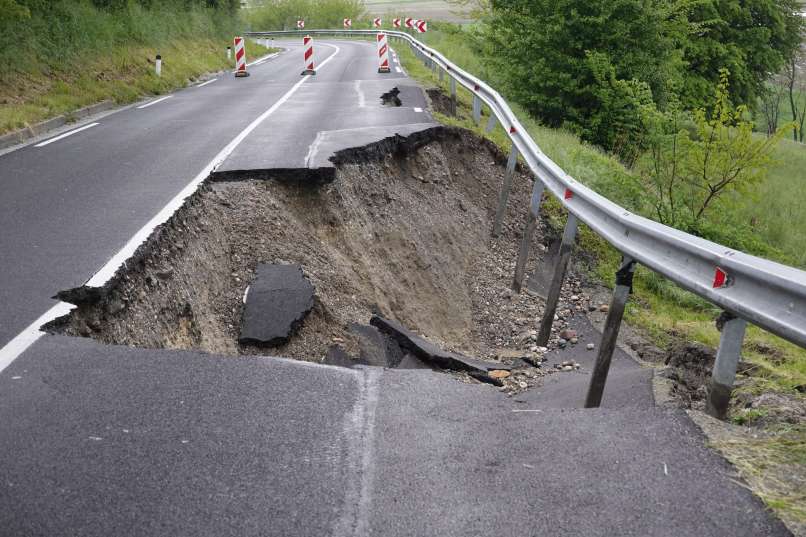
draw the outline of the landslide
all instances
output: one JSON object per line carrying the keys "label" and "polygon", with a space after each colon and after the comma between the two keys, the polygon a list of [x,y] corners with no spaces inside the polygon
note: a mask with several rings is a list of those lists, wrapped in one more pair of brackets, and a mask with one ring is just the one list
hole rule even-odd
{"label": "landslide", "polygon": [[[58,331],[110,343],[153,348],[197,349],[220,354],[268,354],[319,362],[334,342],[354,350],[357,344],[349,328],[352,323],[367,324],[373,313],[394,319],[446,348],[489,360],[500,356],[503,347],[520,345],[539,315],[541,302],[533,293],[513,294],[509,289],[533,179],[518,166],[501,236],[490,235],[506,158],[493,144],[463,129],[436,127],[404,138],[397,136],[369,146],[343,151],[334,156],[335,173],[323,173],[322,181],[300,180],[298,174],[207,181],[164,226],[159,228],[101,293],[78,289],[60,294],[79,307],[61,322]],[[315,305],[296,335],[282,346],[268,350],[237,343],[244,294],[258,263],[298,263],[315,288]],[[535,242],[543,240],[545,224],[539,224]],[[531,267],[539,248],[533,248]]]}

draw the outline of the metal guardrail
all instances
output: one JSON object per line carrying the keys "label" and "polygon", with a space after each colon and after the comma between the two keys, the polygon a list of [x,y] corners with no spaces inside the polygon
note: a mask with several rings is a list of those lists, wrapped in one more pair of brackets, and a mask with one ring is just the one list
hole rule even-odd
{"label": "metal guardrail", "polygon": [[[516,159],[519,154],[536,177],[529,220],[522,244],[514,286],[519,289],[528,249],[543,190],[548,189],[574,217],[569,217],[564,236],[572,241],[576,231],[576,219],[584,223],[624,255],[624,264],[617,277],[617,283],[586,406],[598,406],[595,384],[600,380],[603,387],[610,359],[606,348],[618,331],[626,295],[619,298],[620,287],[629,289],[635,262],[640,263],[684,288],[718,306],[725,312],[719,326],[724,326],[712,384],[712,393],[727,385],[729,395],[747,321],[802,347],[806,347],[806,272],[731,249],[658,223],[630,212],[593,191],[571,177],[543,153],[498,92],[481,80],[471,75],[405,32],[386,31],[386,35],[406,42],[427,65],[451,77],[451,92],[455,102],[455,82],[467,89],[474,97],[473,118],[479,122],[481,102],[488,106],[493,117],[505,128],[513,145],[508,170],[501,193],[496,225],[499,230]],[[371,30],[307,30],[246,33],[251,37],[274,37],[309,35],[354,36],[358,35],[373,36],[379,32]],[[553,286],[562,285],[565,269],[561,261],[555,271]],[[724,414],[719,401],[709,399],[709,408],[713,414]],[[549,332],[541,333],[541,340],[548,341]]]}

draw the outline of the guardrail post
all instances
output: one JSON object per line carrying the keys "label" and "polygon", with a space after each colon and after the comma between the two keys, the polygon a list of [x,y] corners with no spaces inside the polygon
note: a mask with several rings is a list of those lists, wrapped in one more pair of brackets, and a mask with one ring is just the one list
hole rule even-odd
{"label": "guardrail post", "polygon": [[438,74],[439,78],[439,80],[441,83],[444,79],[444,70],[442,69],[440,69]]}
{"label": "guardrail post", "polygon": [[478,125],[481,119],[481,100],[475,93],[473,96],[473,117],[474,123]]}
{"label": "guardrail post", "polygon": [[606,320],[598,353],[593,369],[585,403],[585,408],[594,408],[600,406],[612,358],[616,345],[621,322],[628,298],[631,292],[635,265],[635,260],[624,255],[620,269],[616,273],[616,284]]}
{"label": "guardrail post", "polygon": [[495,127],[497,123],[497,119],[495,115],[491,112],[491,114],[488,120],[485,130],[486,133],[490,133]]}
{"label": "guardrail post", "polygon": [[722,419],[726,417],[737,368],[741,355],[741,350],[746,328],[746,321],[727,312],[723,312],[717,320],[717,328],[721,330],[720,342],[710,381],[706,405],[706,412],[715,418]]}
{"label": "guardrail post", "polygon": [[455,117],[457,114],[457,100],[456,83],[455,79],[452,75],[450,78],[451,109],[451,114]]}
{"label": "guardrail post", "polygon": [[540,346],[547,346],[549,340],[556,310],[567,270],[568,265],[577,230],[577,219],[575,215],[569,212],[560,245],[558,258],[550,285],[548,291],[545,305],[536,342]]}
{"label": "guardrail post", "polygon": [[532,193],[529,211],[527,212],[526,223],[521,240],[513,281],[512,288],[515,292],[520,293],[523,281],[531,243],[539,216],[539,210],[545,186],[540,179],[535,178]]}
{"label": "guardrail post", "polygon": [[499,201],[495,217],[493,229],[493,236],[497,237],[500,233],[503,219],[507,204],[513,176],[519,153],[517,148],[513,142],[507,164],[501,190],[499,194]]}

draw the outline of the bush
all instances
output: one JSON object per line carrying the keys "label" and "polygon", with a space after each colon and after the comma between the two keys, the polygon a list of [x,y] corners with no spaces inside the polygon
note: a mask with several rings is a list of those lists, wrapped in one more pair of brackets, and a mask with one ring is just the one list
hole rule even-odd
{"label": "bush", "polygon": [[582,7],[577,0],[500,0],[495,3],[486,28],[486,57],[495,80],[512,98],[525,106],[530,113],[551,127],[569,126],[586,140],[618,153],[628,161],[633,160],[643,147],[640,108],[651,101],[663,107],[681,81],[681,57],[676,45],[688,22],[677,13],[659,8],[663,4],[649,0],[591,0]]}

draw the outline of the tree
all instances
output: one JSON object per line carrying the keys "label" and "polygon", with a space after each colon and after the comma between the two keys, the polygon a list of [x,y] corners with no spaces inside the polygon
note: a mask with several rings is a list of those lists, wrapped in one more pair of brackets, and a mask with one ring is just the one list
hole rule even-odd
{"label": "tree", "polygon": [[[624,124],[636,118],[646,96],[662,108],[682,82],[682,63],[679,42],[686,38],[689,27],[685,16],[688,0],[592,0],[582,3],[577,0],[495,0],[485,30],[486,58],[490,72],[498,85],[536,117],[552,127],[569,126],[586,140],[610,150],[629,148],[641,142],[634,137],[641,131],[640,123]],[[618,118],[621,125],[608,128]]]}
{"label": "tree", "polygon": [[731,100],[736,104],[754,108],[765,87],[770,74],[779,72],[800,47],[803,23],[798,2],[794,0],[705,0],[691,5],[689,20],[698,27],[698,34],[684,43],[684,59],[687,65],[684,74],[684,84],[682,90],[682,102],[688,110],[705,107],[710,100],[712,89],[719,81],[721,68],[727,68],[731,74]]}
{"label": "tree", "polygon": [[710,110],[700,109],[694,112],[689,123],[685,115],[676,107],[666,112],[650,111],[645,118],[648,130],[652,133],[650,154],[642,169],[643,183],[656,216],[660,222],[696,233],[708,212],[722,197],[731,192],[747,193],[764,178],[775,146],[792,126],[788,124],[769,138],[754,138],[752,124],[744,120],[747,109],[742,105],[735,108],[731,105],[727,70],[722,69]]}
{"label": "tree", "polygon": [[804,55],[802,52],[795,56],[788,62],[784,72],[784,77],[792,118],[796,127],[793,132],[793,136],[795,141],[803,142],[803,133],[804,119],[806,119],[806,83],[803,78],[803,74],[799,63],[804,60]]}
{"label": "tree", "polygon": [[768,84],[761,96],[760,105],[762,114],[766,124],[766,132],[769,137],[777,132],[780,118],[780,107],[787,90],[787,85],[783,76],[775,76]]}

